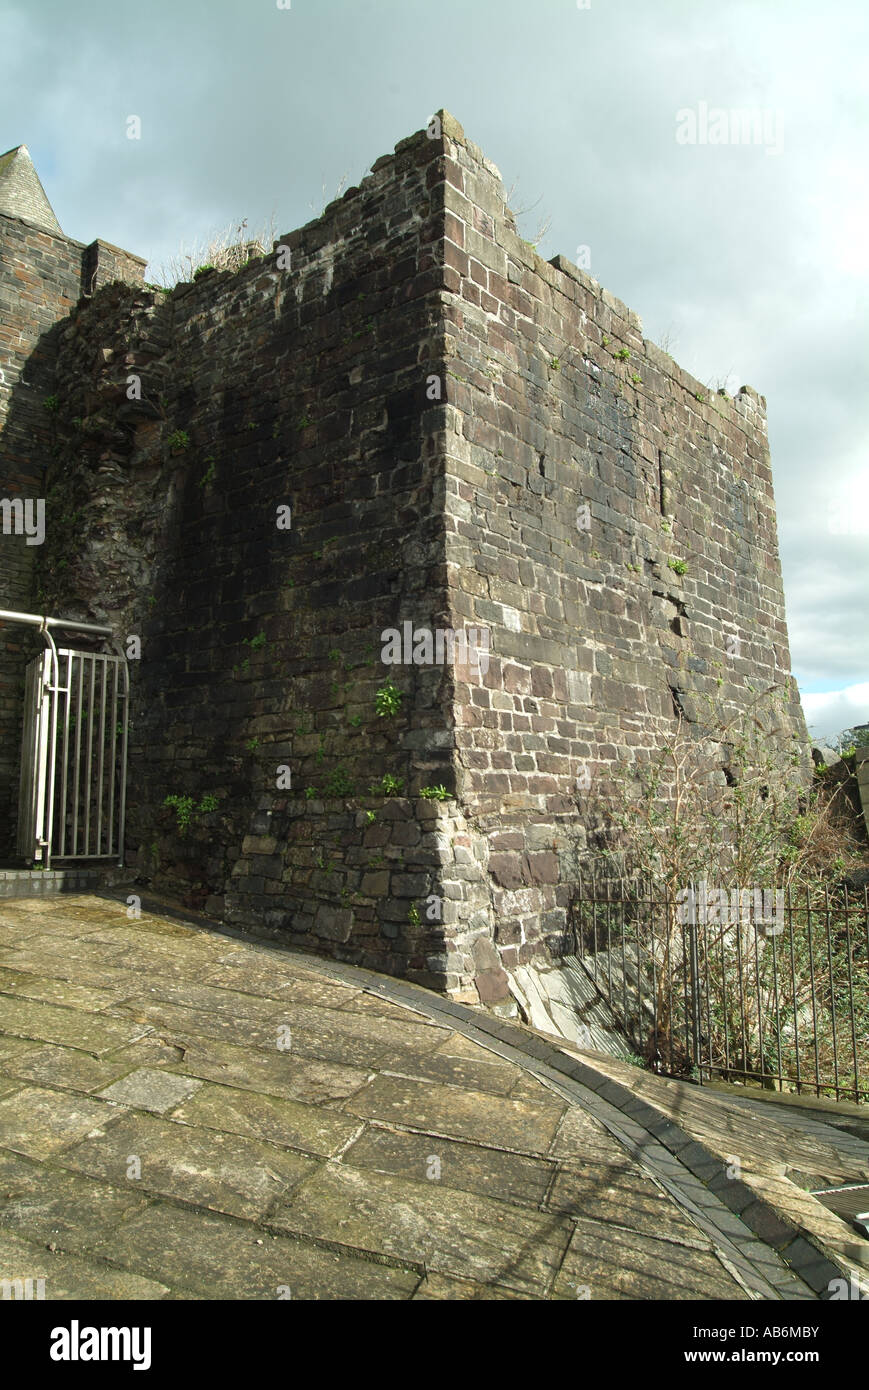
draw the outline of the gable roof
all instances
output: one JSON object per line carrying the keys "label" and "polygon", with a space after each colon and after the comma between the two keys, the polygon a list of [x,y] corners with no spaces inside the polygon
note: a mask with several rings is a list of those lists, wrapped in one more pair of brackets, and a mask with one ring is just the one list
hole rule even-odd
{"label": "gable roof", "polygon": [[18,145],[0,156],[0,214],[20,218],[62,237],[62,232],[25,145]]}

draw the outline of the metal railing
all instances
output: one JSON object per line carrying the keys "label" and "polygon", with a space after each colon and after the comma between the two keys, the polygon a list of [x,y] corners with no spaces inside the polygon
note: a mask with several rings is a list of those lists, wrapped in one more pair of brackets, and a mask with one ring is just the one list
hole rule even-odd
{"label": "metal railing", "polygon": [[765,895],[756,889],[715,890],[699,883],[670,894],[649,880],[586,880],[579,881],[570,913],[576,954],[611,1011],[629,1046],[657,1072],[699,1080],[721,1078],[858,1101],[869,1099],[869,893],[818,885],[792,895],[787,889]]}
{"label": "metal railing", "polygon": [[20,782],[17,848],[22,857],[50,868],[53,859],[115,859],[123,865],[126,783],[129,680],[125,655],[116,642],[111,653],[57,647],[51,630],[75,631],[110,642],[113,630],[101,625],[0,610],[0,619],[38,628],[47,648],[27,665]]}

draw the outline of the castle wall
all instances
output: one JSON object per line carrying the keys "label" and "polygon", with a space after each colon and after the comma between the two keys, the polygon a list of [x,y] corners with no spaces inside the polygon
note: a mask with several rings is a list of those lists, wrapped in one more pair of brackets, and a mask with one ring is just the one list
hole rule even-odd
{"label": "castle wall", "polygon": [[[442,625],[446,615],[443,506],[444,408],[426,392],[429,377],[442,374],[440,221],[436,214],[443,146],[422,136],[405,142],[315,222],[283,239],[275,251],[235,273],[210,272],[166,295],[111,286],[72,314],[57,371],[59,457],[50,482],[75,528],[52,528],[41,572],[53,599],[77,597],[79,611],[142,639],[141,660],[134,659],[127,844],[149,881],[233,921],[435,984],[459,987],[459,959],[443,945],[454,925],[439,869],[467,833],[456,807],[433,807],[411,795],[426,785],[452,781],[451,674],[443,668],[387,668],[381,663],[381,632],[404,622]],[[166,796],[215,799],[181,835]],[[375,693],[391,675],[403,699],[395,717],[378,715]],[[369,795],[387,775],[403,796]],[[278,528],[278,509],[289,506],[292,525]],[[141,399],[129,400],[130,378],[140,381]],[[439,900],[429,919],[426,898]]]}
{"label": "castle wall", "polygon": [[456,686],[457,783],[463,807],[484,832],[481,862],[468,870],[468,892],[475,898],[487,882],[491,928],[505,969],[569,950],[569,904],[594,800],[620,767],[645,761],[673,734],[679,713],[698,730],[746,709],[756,691],[776,686],[782,699],[778,744],[784,766],[795,751],[805,757],[806,732],[789,658],[764,401],[747,386],[733,399],[704,387],[643,336],[638,317],[563,256],[547,264],[517,234],[496,169],[450,124],[445,199],[447,394],[451,409],[447,454],[447,557],[453,625],[490,626],[492,655],[485,676]]}
{"label": "castle wall", "polygon": [[[747,387],[733,400],[707,391],[646,339],[632,313],[563,257],[547,264],[518,235],[497,172],[445,112],[441,128],[409,138],[317,219],[235,274],[210,271],[167,295],[111,282],[65,318],[52,377],[48,536],[38,560],[47,607],[111,624],[133,644],[128,845],[142,880],[236,924],[493,1005],[507,1002],[515,972],[560,960],[570,946],[570,905],[597,798],[617,769],[650,758],[683,718],[699,730],[704,717],[748,708],[752,686],[780,688],[782,766],[806,737],[789,661],[763,400]],[[383,659],[383,631],[475,631],[488,637],[488,666]],[[377,694],[390,679],[402,696],[397,713],[378,713]],[[456,799],[424,800],[418,793],[441,783]]]}
{"label": "castle wall", "polygon": [[[0,469],[0,498],[44,499],[43,478],[50,445],[51,423],[43,402],[51,393],[54,351],[48,330],[73,307],[81,292],[81,247],[15,218],[0,215],[0,428],[4,445]],[[32,633],[8,627],[0,633],[0,855],[9,854],[14,835],[23,690],[23,670],[27,658],[35,648]],[[34,570],[37,547],[24,535],[0,531],[0,608],[32,611],[35,599]]]}
{"label": "castle wall", "polygon": [[[53,390],[58,339],[57,329],[83,294],[115,278],[141,282],[145,261],[98,240],[89,246],[42,229],[20,218],[0,214],[0,436],[0,499],[45,500],[45,472],[53,445]],[[28,630],[8,627],[0,633],[0,856],[9,853],[14,837],[18,789],[18,771],[24,664],[41,645]],[[35,567],[39,546],[22,533],[0,529],[0,608],[22,611],[43,611],[35,581]]]}

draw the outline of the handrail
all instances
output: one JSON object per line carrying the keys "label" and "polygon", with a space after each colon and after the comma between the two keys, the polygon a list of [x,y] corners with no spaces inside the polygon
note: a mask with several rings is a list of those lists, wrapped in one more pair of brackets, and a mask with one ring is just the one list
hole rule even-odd
{"label": "handrail", "polygon": [[8,610],[0,610],[0,621],[14,622],[44,630],[51,628],[66,630],[73,630],[98,636],[111,637],[113,633],[112,627],[96,624],[83,622],[76,619],[60,619],[42,615],[24,613]]}

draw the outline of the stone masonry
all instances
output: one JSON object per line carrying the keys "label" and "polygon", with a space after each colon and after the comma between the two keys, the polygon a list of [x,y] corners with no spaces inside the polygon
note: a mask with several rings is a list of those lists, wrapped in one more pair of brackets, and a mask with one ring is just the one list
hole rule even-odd
{"label": "stone masonry", "polygon": [[[146,261],[97,239],[88,246],[63,235],[24,145],[0,155],[0,441],[0,500],[44,500],[46,471],[51,457],[53,389],[56,371],[57,329],[76,304],[113,280],[141,284]],[[14,838],[14,818],[18,792],[18,766],[25,659],[36,649],[20,629],[9,627],[0,632],[0,855],[7,853]],[[38,547],[6,525],[0,532],[0,608],[32,612],[37,601],[36,560]]]}
{"label": "stone masonry", "polygon": [[[0,214],[4,245],[19,248],[3,265],[4,344],[21,357],[7,381],[3,495],[44,487],[49,525],[35,575],[21,537],[3,536],[3,606],[34,608],[54,613],[105,622],[142,642],[133,669],[128,845],[142,879],[236,925],[500,1008],[508,1001],[511,971],[565,954],[570,903],[591,810],[583,788],[604,786],[613,769],[648,758],[682,718],[699,725],[704,709],[745,710],[761,687],[779,690],[781,766],[808,759],[805,726],[790,668],[763,397],[744,386],[735,398],[711,393],[644,337],[637,316],[561,255],[546,263],[518,234],[497,170],[444,111],[311,222],[235,273],[207,270],[168,293],[140,285],[140,261],[95,242],[96,288],[80,299],[83,269],[57,237]],[[424,656],[424,633],[485,633],[487,660],[383,662],[385,632],[407,627]],[[2,656],[4,732],[16,716],[15,663]],[[19,310],[14,292],[40,268],[51,288],[28,287]],[[165,797],[190,797],[190,823],[183,827]],[[419,794],[439,785],[450,795],[442,801]]]}

